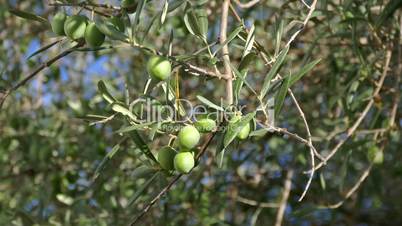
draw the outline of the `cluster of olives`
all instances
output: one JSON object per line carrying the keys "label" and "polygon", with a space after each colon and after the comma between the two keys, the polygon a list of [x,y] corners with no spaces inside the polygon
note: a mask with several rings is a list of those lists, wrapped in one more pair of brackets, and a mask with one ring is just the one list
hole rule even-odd
{"label": "cluster of olives", "polygon": [[[194,166],[195,162],[194,149],[199,142],[200,138],[200,133],[207,133],[212,131],[216,129],[216,122],[211,119],[206,118],[198,120],[194,125],[188,125],[182,128],[178,133],[179,151],[176,151],[173,147],[167,146],[163,147],[157,154],[157,159],[163,169],[170,171],[175,170],[181,173],[189,173]],[[250,124],[248,124],[242,128],[238,134],[237,138],[242,140],[247,138],[251,129]],[[237,122],[242,117],[239,115],[232,117],[231,122]]]}
{"label": "cluster of olives", "polygon": [[[53,18],[51,22],[51,27],[53,31],[56,35],[62,36],[66,36],[72,40],[77,40],[84,39],[89,46],[93,47],[97,47],[101,46],[104,42],[105,38],[105,34],[102,33],[94,22],[89,20],[86,16],[80,15],[75,15],[69,16],[63,12],[58,12]],[[110,17],[107,22],[113,25],[115,28],[121,32],[124,32],[124,23],[121,18],[117,17]]]}
{"label": "cluster of olives", "polygon": [[199,142],[201,136],[199,132],[195,127],[191,125],[187,125],[180,130],[178,134],[179,152],[177,152],[174,148],[167,146],[162,148],[157,154],[157,158],[162,168],[168,171],[174,170],[174,169],[181,173],[189,173],[194,166],[195,162],[195,155],[193,150]]}

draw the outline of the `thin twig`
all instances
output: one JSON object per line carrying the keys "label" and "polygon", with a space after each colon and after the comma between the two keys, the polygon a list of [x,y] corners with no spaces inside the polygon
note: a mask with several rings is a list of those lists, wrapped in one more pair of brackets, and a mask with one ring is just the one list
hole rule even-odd
{"label": "thin twig", "polygon": [[283,218],[287,204],[289,196],[291,189],[293,173],[294,172],[293,169],[291,169],[287,171],[286,179],[284,183],[284,189],[282,193],[282,196],[279,208],[277,213],[276,218],[275,226],[281,226],[282,224]]}
{"label": "thin twig", "polygon": [[246,3],[239,2],[241,1],[239,0],[235,0],[237,6],[241,8],[250,8],[252,7],[258,3],[259,3],[260,0],[252,0]]}
{"label": "thin twig", "polygon": [[250,206],[254,206],[264,208],[278,208],[279,206],[279,204],[278,203],[274,203],[258,202],[254,200],[249,199],[239,196],[237,196],[236,199],[236,201]]}
{"label": "thin twig", "polygon": [[329,205],[320,207],[321,208],[327,208],[334,209],[339,207],[348,199],[352,196],[352,194],[356,192],[356,191],[361,185],[369,175],[372,168],[373,164],[370,164],[369,166],[363,173],[359,179],[354,186],[350,189],[342,200],[334,204]]}

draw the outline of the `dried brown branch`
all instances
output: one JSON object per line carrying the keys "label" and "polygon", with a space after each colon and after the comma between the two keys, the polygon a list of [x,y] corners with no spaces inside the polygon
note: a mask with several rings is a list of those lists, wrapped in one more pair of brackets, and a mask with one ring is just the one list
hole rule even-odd
{"label": "dried brown branch", "polygon": [[375,101],[374,99],[379,95],[388,71],[390,62],[391,61],[392,51],[387,49],[386,53],[384,65],[382,74],[377,84],[377,86],[369,102],[364,109],[361,114],[355,122],[347,131],[345,135],[335,146],[325,158],[324,161],[320,162],[315,168],[314,170],[316,170],[320,168],[325,165],[326,162],[333,157],[344,143],[353,135],[364,119],[373,105]]}
{"label": "dried brown branch", "polygon": [[279,204],[278,203],[274,203],[258,202],[254,200],[249,199],[239,196],[237,196],[236,199],[236,201],[250,206],[254,206],[262,208],[278,208],[279,206]]}
{"label": "dried brown branch", "polygon": [[327,206],[323,206],[320,208],[327,208],[334,209],[339,207],[357,191],[357,190],[369,175],[372,168],[373,164],[370,164],[369,166],[363,173],[360,177],[359,179],[353,187],[348,191],[343,199],[343,200],[340,201],[334,204],[332,204]]}
{"label": "dried brown branch", "polygon": [[235,0],[237,6],[241,8],[250,8],[254,6],[255,5],[261,1],[259,0],[252,0],[246,3],[243,3],[239,0]]}
{"label": "dried brown branch", "polygon": [[293,169],[289,169],[291,170],[288,170],[284,184],[284,188],[282,193],[282,197],[280,203],[276,217],[276,219],[275,226],[281,226],[282,224],[283,218],[287,204],[289,196],[291,190],[293,173],[294,173]]}

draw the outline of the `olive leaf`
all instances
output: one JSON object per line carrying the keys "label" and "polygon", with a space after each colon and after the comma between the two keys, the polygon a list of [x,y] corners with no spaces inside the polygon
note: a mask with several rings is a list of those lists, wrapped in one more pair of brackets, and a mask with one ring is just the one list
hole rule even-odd
{"label": "olive leaf", "polygon": [[140,150],[147,158],[151,160],[158,165],[160,165],[159,164],[155,157],[150,150],[150,149],[147,144],[146,144],[141,136],[138,132],[139,131],[134,130],[129,133],[129,134],[132,139],[136,145]]}
{"label": "olive leaf", "polygon": [[101,94],[101,95],[105,100],[111,104],[115,102],[117,102],[117,100],[111,95],[106,86],[104,82],[105,81],[100,80],[98,83],[98,90]]}
{"label": "olive leaf", "polygon": [[125,127],[120,129],[114,132],[117,133],[125,133],[130,132],[134,130],[136,130],[143,129],[156,123],[157,122],[149,122],[145,123],[137,124]]}
{"label": "olive leaf", "polygon": [[297,73],[293,75],[289,82],[289,87],[291,86],[299,80],[306,74],[314,68],[314,66],[318,64],[321,60],[322,59],[317,59],[303,66]]}
{"label": "olive leaf", "polygon": [[49,21],[44,18],[40,16],[24,11],[17,9],[9,9],[9,12],[17,16],[25,19],[40,22],[49,25]]}
{"label": "olive leaf", "polygon": [[120,149],[120,144],[126,139],[124,139],[113,147],[111,151],[106,154],[108,155],[105,156],[97,167],[94,174],[92,178],[92,181],[94,181],[99,177],[100,173],[105,167],[107,162],[114,157],[114,156]]}
{"label": "olive leaf", "polygon": [[275,111],[275,117],[276,119],[282,107],[287,93],[291,78],[290,74],[289,76],[285,77],[284,82],[283,82],[279,91],[275,98],[274,113]]}
{"label": "olive leaf", "polygon": [[122,104],[115,102],[116,103],[112,103],[112,110],[114,111],[122,114],[129,117],[131,119],[135,121],[137,119],[135,115],[130,111]]}
{"label": "olive leaf", "polygon": [[267,93],[268,89],[269,89],[270,83],[271,81],[278,72],[284,60],[285,59],[289,49],[289,45],[286,49],[283,49],[281,53],[280,53],[272,67],[264,79],[264,80],[260,95],[260,99],[263,99]]}
{"label": "olive leaf", "polygon": [[117,40],[129,43],[129,39],[128,36],[117,29],[116,26],[115,26],[108,22],[103,22],[97,21],[96,24],[97,27],[100,31],[111,39],[113,40]]}
{"label": "olive leaf", "polygon": [[223,111],[225,110],[221,107],[213,103],[204,97],[203,97],[199,95],[197,95],[197,99],[199,100],[206,105],[211,108],[215,109],[219,111]]}

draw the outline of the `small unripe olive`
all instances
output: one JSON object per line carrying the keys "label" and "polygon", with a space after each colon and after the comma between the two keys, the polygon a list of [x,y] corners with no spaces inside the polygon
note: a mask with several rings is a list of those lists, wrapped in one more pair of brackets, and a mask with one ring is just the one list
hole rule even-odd
{"label": "small unripe olive", "polygon": [[369,161],[375,164],[382,164],[384,160],[384,156],[383,151],[382,151],[376,146],[371,146],[368,150],[367,155],[367,159],[368,157]]}
{"label": "small unripe olive", "polygon": [[56,35],[63,36],[65,35],[64,28],[64,24],[67,18],[67,15],[63,12],[58,12],[53,18],[51,22],[51,26],[52,30]]}
{"label": "small unripe olive", "polygon": [[[250,132],[251,128],[250,123],[249,123],[243,127],[237,135],[237,138],[243,140],[247,138]],[[236,114],[230,121],[230,123],[235,123],[241,119],[241,116],[238,114]]]}
{"label": "small unripe olive", "polygon": [[121,8],[126,9],[128,13],[134,13],[136,8],[136,4],[135,0],[122,0],[121,3]]}
{"label": "small unripe olive", "polygon": [[171,73],[171,65],[169,61],[166,58],[158,56],[154,56],[150,58],[147,64],[147,70],[151,77],[157,80],[164,80],[168,79]]}
{"label": "small unripe olive", "polygon": [[64,29],[65,33],[70,39],[75,40],[82,38],[84,38],[85,34],[86,27],[87,23],[87,17],[79,15],[74,15],[67,18],[64,25]]}
{"label": "small unripe olive", "polygon": [[105,35],[99,30],[94,22],[90,22],[86,27],[85,35],[85,39],[88,44],[92,47],[98,47],[102,45],[105,39]]}
{"label": "small unripe olive", "polygon": [[250,132],[251,127],[249,122],[247,125],[243,127],[237,135],[237,138],[241,139],[242,140],[243,140],[247,138]]}
{"label": "small unripe olive", "polygon": [[119,17],[113,16],[107,20],[113,25],[113,27],[114,25],[116,29],[121,32],[124,32],[125,28],[124,21]]}
{"label": "small unripe olive", "polygon": [[195,163],[193,154],[189,152],[181,152],[177,154],[176,155],[174,158],[174,166],[177,171],[181,173],[189,173],[192,168],[194,167]]}
{"label": "small unripe olive", "polygon": [[216,122],[214,120],[206,118],[207,119],[201,119],[196,122],[195,121],[195,126],[197,130],[203,133],[210,132],[216,128]]}
{"label": "small unripe olive", "polygon": [[160,164],[162,168],[169,171],[174,169],[174,160],[176,153],[176,151],[172,148],[168,146],[164,147],[157,153],[157,159]]}
{"label": "small unripe olive", "polygon": [[186,126],[179,131],[178,138],[181,146],[184,148],[190,149],[196,146],[198,143],[200,139],[200,134],[196,128],[193,126],[189,125],[187,126]]}

